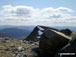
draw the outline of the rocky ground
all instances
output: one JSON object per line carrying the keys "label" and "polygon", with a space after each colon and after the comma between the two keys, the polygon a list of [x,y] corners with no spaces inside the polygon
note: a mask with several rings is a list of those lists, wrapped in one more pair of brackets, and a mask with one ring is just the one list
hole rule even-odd
{"label": "rocky ground", "polygon": [[[44,33],[43,31],[41,36],[41,34],[39,35],[40,34],[36,32],[41,31],[41,29],[36,31],[34,29],[34,33],[33,31],[29,37],[28,41],[25,41],[28,39],[23,40],[9,39],[4,38],[0,38],[0,57],[72,57],[72,55],[75,55],[73,57],[76,57],[76,33],[69,30],[70,29],[58,30],[53,29],[49,28],[51,29],[44,30]],[[40,36],[40,38],[35,38],[38,36]],[[66,54],[66,56],[62,56],[65,55]],[[72,52],[73,54],[71,54]],[[69,55],[71,56],[68,56]]]}
{"label": "rocky ground", "polygon": [[38,47],[38,43],[36,42],[33,43],[31,42],[20,40],[12,39],[8,39],[0,38],[0,57],[24,57],[28,56],[28,55],[32,48],[37,47]]}

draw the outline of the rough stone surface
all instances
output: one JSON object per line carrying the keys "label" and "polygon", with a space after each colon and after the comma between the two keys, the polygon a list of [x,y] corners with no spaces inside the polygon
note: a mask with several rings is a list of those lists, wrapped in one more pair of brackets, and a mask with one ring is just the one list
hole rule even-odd
{"label": "rough stone surface", "polygon": [[45,57],[48,56],[46,57],[53,56],[54,56],[59,49],[60,49],[68,43],[71,39],[69,36],[67,36],[64,34],[58,31],[54,30],[52,30],[48,29],[48,30],[44,32],[44,33],[41,37],[39,44],[40,51]]}
{"label": "rough stone surface", "polygon": [[[28,36],[26,40],[9,39],[1,38],[0,39],[0,57],[61,57],[60,54],[63,53],[73,52],[76,53],[76,38],[75,36],[73,40],[72,41],[70,37],[71,33],[72,32],[68,29],[59,30],[52,28],[44,26],[36,26],[29,36]],[[72,33],[72,37],[76,35],[75,32],[73,35]]]}
{"label": "rough stone surface", "polygon": [[39,26],[36,26],[30,34],[30,36],[29,34],[25,40],[30,41],[30,40],[33,41],[40,41],[38,40],[42,37],[41,36],[44,32],[45,31],[48,29],[51,29],[59,31],[57,30],[59,29],[50,28],[52,27],[41,26],[37,25]]}
{"label": "rough stone surface", "polygon": [[54,30],[59,31],[69,36],[71,35],[72,31],[68,29],[64,29],[60,30],[53,28],[45,26],[38,26],[40,25],[36,26],[33,30],[27,37],[25,40],[30,41],[30,40],[33,41],[39,41],[41,37],[41,36],[47,29],[51,29]]}
{"label": "rough stone surface", "polygon": [[59,31],[61,31],[61,32],[69,36],[71,35],[72,31],[69,29],[63,29]]}
{"label": "rough stone surface", "polygon": [[[23,42],[22,40],[14,40],[16,39],[12,40],[13,39],[8,40],[10,39],[6,40],[4,38],[0,38],[1,43],[0,44],[0,57],[27,57],[27,56],[30,52],[32,48],[38,47],[39,45],[37,42],[33,43],[29,42],[31,43],[24,43],[28,41]],[[6,41],[6,42],[5,43],[5,41]]]}
{"label": "rough stone surface", "polygon": [[[57,53],[69,53],[69,55],[64,56],[63,54],[62,57],[76,57],[76,38],[71,41],[65,46],[60,50],[57,52],[55,57],[59,57],[61,56]],[[71,56],[71,54],[72,54],[72,55]]]}

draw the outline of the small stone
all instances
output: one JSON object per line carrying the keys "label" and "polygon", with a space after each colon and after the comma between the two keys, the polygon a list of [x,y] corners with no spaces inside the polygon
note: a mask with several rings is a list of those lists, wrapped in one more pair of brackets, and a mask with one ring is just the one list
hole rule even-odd
{"label": "small stone", "polygon": [[10,51],[10,49],[8,48],[4,48],[5,51]]}
{"label": "small stone", "polygon": [[15,47],[15,44],[10,44],[10,47]]}
{"label": "small stone", "polygon": [[27,57],[38,57],[37,53],[33,51],[31,51],[28,55]]}

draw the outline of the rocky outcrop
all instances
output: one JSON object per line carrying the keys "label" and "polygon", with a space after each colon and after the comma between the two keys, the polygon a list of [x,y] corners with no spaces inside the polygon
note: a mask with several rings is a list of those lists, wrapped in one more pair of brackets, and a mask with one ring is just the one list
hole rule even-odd
{"label": "rocky outcrop", "polygon": [[[75,47],[76,43],[76,39],[75,36],[73,40],[71,40],[72,38],[70,36],[72,32],[68,29],[64,29],[60,30],[44,26],[36,26],[29,36],[25,39],[27,40],[23,40],[9,39],[0,39],[0,57],[2,57],[2,56],[6,57],[10,57],[10,56],[13,57],[59,57],[63,55],[60,53],[69,53],[67,52],[71,53],[70,52],[76,53],[76,45]],[[9,55],[9,56],[3,56],[5,55]]]}
{"label": "rocky outcrop", "polygon": [[32,32],[31,32],[29,36],[26,36],[28,37],[24,40],[31,41],[38,41],[39,40],[41,36],[44,32],[45,31],[48,29],[51,29],[59,31],[57,30],[59,29],[50,28],[52,27],[41,26],[37,25],[39,26],[36,26]]}
{"label": "rocky outcrop", "polygon": [[49,29],[47,30],[43,33],[43,34],[40,39],[39,45],[40,51],[43,56],[44,57],[54,57],[54,56],[58,50],[65,46],[71,39],[70,37],[63,33],[62,32],[50,29]]}
{"label": "rocky outcrop", "polygon": [[59,31],[69,36],[71,35],[72,31],[69,29],[63,29]]}
{"label": "rocky outcrop", "polygon": [[69,43],[56,53],[55,57],[76,57],[76,38],[72,40],[69,42]]}
{"label": "rocky outcrop", "polygon": [[40,39],[42,34],[48,29],[50,29],[54,30],[59,31],[69,36],[71,36],[69,35],[73,32],[72,31],[68,29],[64,29],[60,30],[54,28],[43,26],[39,26],[39,25],[35,27],[33,31],[29,34],[25,40],[30,41],[39,41],[39,39]]}

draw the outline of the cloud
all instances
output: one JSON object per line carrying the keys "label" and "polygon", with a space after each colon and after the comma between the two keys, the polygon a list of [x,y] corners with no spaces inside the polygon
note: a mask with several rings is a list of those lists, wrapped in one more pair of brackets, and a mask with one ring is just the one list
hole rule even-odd
{"label": "cloud", "polygon": [[3,6],[4,12],[6,12],[12,16],[25,17],[31,17],[31,15],[34,9],[32,7],[22,6],[16,6],[14,7],[10,5],[6,5],[8,6]]}
{"label": "cloud", "polygon": [[68,8],[62,7],[58,7],[60,8],[55,9],[56,11],[63,12],[64,11],[68,12],[72,12],[74,11]]}
{"label": "cloud", "polygon": [[76,16],[71,16],[73,15],[69,14],[69,12],[73,13],[74,11],[71,9],[63,7],[55,8],[52,7],[40,9],[39,8],[35,8],[27,6],[16,6],[6,5],[2,7],[2,10],[0,10],[0,24],[3,25],[28,25],[26,26],[31,25],[40,25],[55,26],[76,26],[75,23],[76,25]]}

